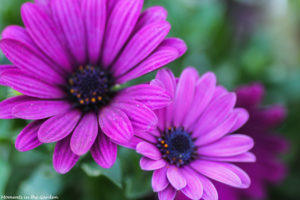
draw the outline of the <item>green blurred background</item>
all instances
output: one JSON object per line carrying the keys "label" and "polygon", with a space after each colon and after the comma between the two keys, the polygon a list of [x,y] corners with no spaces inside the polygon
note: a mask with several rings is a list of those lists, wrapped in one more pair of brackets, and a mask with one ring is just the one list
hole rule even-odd
{"label": "green blurred background", "polygon": [[[240,84],[246,84],[254,81],[264,83],[268,91],[264,104],[280,103],[288,108],[288,117],[284,124],[278,130],[291,141],[291,148],[288,154],[282,156],[282,160],[289,166],[289,174],[282,184],[269,188],[269,199],[300,200],[300,122],[300,47],[300,0],[145,0],[145,7],[156,5],[162,5],[169,11],[168,21],[173,25],[170,35],[182,38],[188,43],[188,51],[182,58],[168,66],[178,75],[187,66],[195,66],[200,72],[213,71],[217,74],[220,83],[224,85],[229,89],[233,89]],[[150,173],[140,171],[138,164],[139,156],[130,150],[119,148],[119,159],[112,169],[105,170],[97,166],[88,155],[81,159],[71,172],[65,175],[60,175],[55,172],[52,166],[52,160],[53,144],[44,145],[30,152],[20,153],[14,147],[14,141],[18,133],[28,122],[21,120],[0,120],[0,194],[11,195],[58,195],[60,199],[81,199],[88,200],[99,199],[103,200],[140,199],[155,199],[150,186]],[[0,0],[0,30],[11,24],[22,24],[20,13],[20,5],[26,0]],[[15,94],[12,90],[0,86],[0,100],[4,99]],[[132,84],[151,80],[156,73],[152,73],[128,84]],[[9,63],[0,51],[0,64]]]}

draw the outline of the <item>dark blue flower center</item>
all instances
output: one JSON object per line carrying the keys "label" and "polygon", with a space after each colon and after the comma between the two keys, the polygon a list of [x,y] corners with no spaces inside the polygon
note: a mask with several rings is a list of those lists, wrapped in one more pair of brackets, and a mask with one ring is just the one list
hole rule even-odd
{"label": "dark blue flower center", "polygon": [[183,128],[178,128],[172,127],[163,132],[162,137],[158,138],[158,142],[157,146],[162,154],[162,157],[168,162],[173,165],[175,165],[179,167],[183,166],[189,163],[197,157],[196,149],[191,136],[190,133],[186,132]]}
{"label": "dark blue flower center", "polygon": [[88,65],[84,67],[80,66],[78,70],[73,73],[68,79],[68,83],[67,88],[69,96],[70,101],[73,103],[74,107],[78,107],[85,111],[89,111],[94,109],[96,110],[103,106],[108,104],[113,97],[114,93],[111,88],[114,84],[114,80],[110,73],[102,68]]}

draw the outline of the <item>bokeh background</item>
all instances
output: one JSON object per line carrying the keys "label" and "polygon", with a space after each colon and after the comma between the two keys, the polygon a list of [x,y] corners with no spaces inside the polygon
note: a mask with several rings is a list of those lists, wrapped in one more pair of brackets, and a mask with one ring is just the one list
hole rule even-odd
{"label": "bokeh background", "polygon": [[[290,140],[291,145],[289,153],[282,155],[282,161],[288,165],[288,174],[286,178],[281,184],[270,186],[268,199],[277,200],[300,200],[300,66],[300,0],[145,0],[145,7],[156,5],[162,5],[168,10],[169,14],[168,20],[172,25],[170,36],[176,36],[184,39],[188,45],[188,52],[180,59],[168,66],[178,75],[187,66],[194,66],[201,72],[212,71],[216,73],[220,83],[232,90],[241,84],[246,84],[252,82],[260,82],[266,85],[267,93],[264,104],[270,104],[277,103],[285,105],[288,111],[287,119],[277,131]],[[130,150],[119,148],[118,162],[109,170],[101,168],[94,163],[89,155],[82,158],[72,171],[65,175],[60,175],[55,172],[52,166],[52,156],[54,144],[44,145],[30,152],[20,153],[14,147],[14,141],[18,133],[29,122],[22,120],[0,120],[0,194],[11,195],[58,195],[60,199],[85,200],[99,199],[104,200],[155,199],[150,184],[150,173],[143,172],[139,169],[138,162],[139,156]],[[26,0],[0,0],[0,32],[8,25],[15,24],[22,24],[20,13],[20,6]],[[15,95],[14,91],[0,85],[0,100]],[[128,84],[133,84],[150,80],[155,76],[154,72]],[[0,51],[0,64],[9,63]]]}

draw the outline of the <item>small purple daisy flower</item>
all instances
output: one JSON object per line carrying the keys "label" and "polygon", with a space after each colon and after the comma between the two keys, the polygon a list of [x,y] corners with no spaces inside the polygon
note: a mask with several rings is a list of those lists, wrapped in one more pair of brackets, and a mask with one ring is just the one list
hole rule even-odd
{"label": "small purple daisy flower", "polygon": [[152,7],[142,12],[143,0],[82,0],[78,1],[70,0],[39,0],[34,3],[26,3],[22,6],[21,13],[25,28],[17,26],[9,26],[3,31],[0,46],[3,52],[14,65],[0,66],[1,83],[18,91],[24,95],[9,98],[0,103],[0,118],[5,119],[18,118],[34,120],[18,135],[15,146],[20,151],[28,151],[44,143],[50,143],[57,142],[54,152],[53,161],[55,170],[60,173],[66,173],[74,166],[80,156],[90,151],[93,158],[101,167],[110,168],[116,160],[117,152],[117,144],[127,143],[136,132],[141,133],[146,130],[156,128],[157,118],[153,110],[166,106],[170,102],[170,98],[162,88],[153,85],[143,84],[119,90],[117,86],[159,68],[181,56],[186,50],[186,45],[182,40],[175,38],[165,39],[170,29],[170,24],[166,21],[167,13],[163,7]]}
{"label": "small purple daisy flower", "polygon": [[158,193],[159,200],[171,200],[176,197],[176,193],[185,197],[193,199],[218,199],[218,194],[211,180],[215,180],[233,187],[242,188],[247,188],[250,184],[250,178],[243,170],[229,162],[255,162],[255,156],[247,151],[253,147],[253,140],[248,136],[240,134],[228,135],[235,131],[243,125],[248,120],[248,115],[247,111],[241,108],[234,108],[236,101],[236,94],[226,91],[222,86],[216,86],[216,78],[214,74],[209,72],[200,77],[194,68],[186,68],[177,80],[169,69],[158,71],[156,78],[150,84],[164,87],[170,96],[174,97],[174,101],[168,107],[160,109],[156,111],[158,118],[158,128],[155,130],[150,130],[146,134],[135,136],[138,141],[136,151],[144,156],[140,161],[140,165],[143,170],[154,171],[152,178],[152,186],[154,191]]}
{"label": "small purple daisy flower", "polygon": [[265,92],[264,87],[260,84],[255,83],[250,85],[241,87],[237,89],[237,105],[246,109],[249,113],[249,121],[242,127],[238,131],[248,135],[254,139],[255,145],[251,151],[256,155],[257,160],[255,163],[239,164],[239,166],[247,172],[251,178],[252,182],[251,186],[245,190],[238,190],[222,185],[218,185],[217,187],[221,200],[236,200],[252,198],[259,199],[264,199],[267,195],[267,184],[276,184],[283,180],[286,174],[286,166],[277,157],[288,150],[288,141],[281,135],[274,133],[273,128],[281,124],[285,117],[285,109],[281,106],[275,105],[264,108],[260,106]]}

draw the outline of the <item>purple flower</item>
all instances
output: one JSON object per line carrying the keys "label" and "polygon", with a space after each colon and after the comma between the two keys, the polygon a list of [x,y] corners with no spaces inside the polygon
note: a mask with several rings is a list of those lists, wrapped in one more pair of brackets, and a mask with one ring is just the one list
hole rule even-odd
{"label": "purple flower", "polygon": [[237,105],[248,110],[250,118],[248,122],[237,131],[249,135],[254,139],[255,145],[252,151],[256,156],[257,160],[256,163],[239,164],[239,166],[247,172],[251,178],[252,182],[251,186],[245,190],[237,190],[221,185],[217,187],[221,200],[234,200],[251,198],[260,199],[264,199],[267,193],[266,186],[271,183],[275,184],[280,182],[286,176],[286,167],[278,158],[279,154],[286,152],[288,148],[288,143],[286,139],[278,134],[274,133],[273,128],[278,125],[281,124],[285,117],[285,110],[282,106],[276,105],[267,107],[263,107],[260,105],[265,92],[263,86],[257,83],[241,87],[237,89]]}
{"label": "purple flower", "polygon": [[41,0],[34,3],[26,3],[22,6],[21,13],[25,28],[17,26],[9,26],[3,31],[0,46],[6,56],[14,65],[0,66],[1,83],[18,91],[24,95],[7,99],[0,103],[0,117],[4,119],[19,118],[33,120],[18,136],[16,142],[16,148],[20,151],[28,151],[44,143],[50,143],[57,142],[53,157],[54,168],[60,173],[66,173],[74,166],[80,156],[90,151],[93,158],[101,166],[107,168],[112,166],[116,159],[117,153],[117,144],[127,143],[136,132],[140,133],[156,127],[157,118],[153,110],[166,106],[170,102],[170,98],[161,87],[144,84],[120,90],[118,85],[157,69],[181,56],[186,50],[186,45],[182,40],[175,38],[165,39],[170,29],[170,24],[166,21],[167,13],[163,7],[153,7],[141,12],[143,5],[143,0],[83,0],[79,1],[67,0]]}
{"label": "purple flower", "polygon": [[158,118],[158,129],[149,131],[145,134],[133,136],[140,140],[136,147],[136,151],[144,156],[140,161],[140,165],[143,170],[154,171],[152,178],[152,186],[154,191],[158,193],[159,200],[171,200],[175,198],[176,193],[192,199],[218,199],[218,194],[211,180],[215,180],[233,187],[242,188],[247,188],[250,184],[250,180],[247,174],[240,168],[229,162],[255,162],[255,156],[247,151],[253,147],[253,140],[248,136],[240,134],[228,135],[240,128],[248,120],[248,115],[247,111],[241,108],[234,108],[236,101],[236,94],[227,91],[221,86],[216,86],[216,78],[214,74],[209,72],[200,77],[194,68],[186,68],[177,80],[170,70],[159,70],[155,80],[150,84],[164,87],[170,96],[174,97],[174,101],[167,107],[156,111]]}

